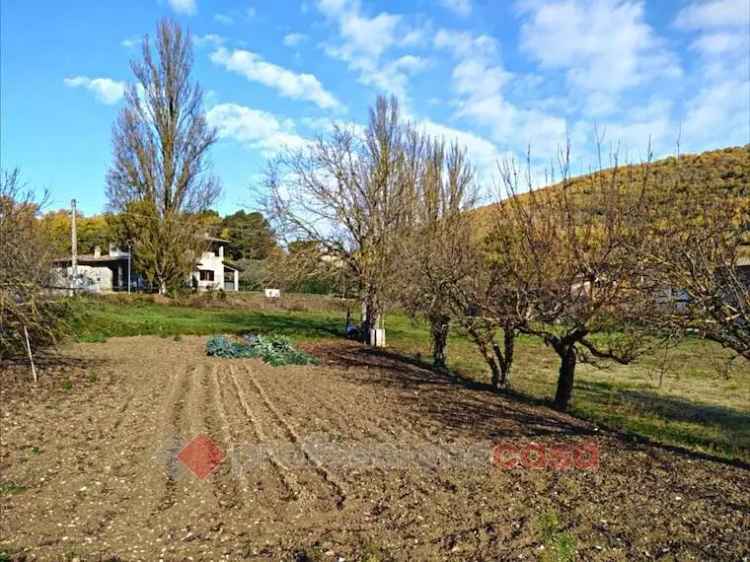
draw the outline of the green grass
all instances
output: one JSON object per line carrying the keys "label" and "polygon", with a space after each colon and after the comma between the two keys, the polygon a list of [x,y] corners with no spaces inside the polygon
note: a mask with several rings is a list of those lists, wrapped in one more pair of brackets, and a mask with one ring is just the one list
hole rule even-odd
{"label": "green grass", "polygon": [[7,496],[19,494],[23,492],[27,489],[26,487],[9,481],[10,482],[0,482],[0,496]]}
{"label": "green grass", "polygon": [[538,535],[545,548],[540,559],[545,562],[572,562],[575,556],[576,548],[576,544],[575,537],[568,532],[562,530],[562,526],[558,515],[554,510],[543,512],[536,521]]}
{"label": "green grass", "polygon": [[[602,370],[585,364],[578,367],[571,410],[573,414],[600,424],[649,438],[665,444],[678,446],[728,459],[750,460],[750,367],[739,359],[727,370],[728,353],[715,344],[695,339],[685,342],[667,356],[647,356],[628,366],[616,365]],[[132,302],[113,303],[102,299],[84,299],[79,301],[80,312],[72,322],[78,339],[85,342],[99,342],[115,336],[153,335],[164,336],[254,333],[286,335],[295,342],[343,337],[345,319],[344,309],[296,306],[292,310],[283,307],[258,309],[253,301],[228,308],[198,308],[153,303],[134,298]],[[551,400],[554,395],[559,363],[557,356],[536,338],[520,337],[511,380],[514,391],[536,399]],[[389,314],[385,320],[388,345],[398,351],[430,362],[429,335],[426,326],[401,314]],[[487,370],[473,346],[466,338],[454,334],[449,339],[449,368],[467,377],[488,382]]]}
{"label": "green grass", "polygon": [[266,311],[246,309],[238,310],[195,308],[140,302],[129,304],[117,304],[91,299],[80,299],[78,313],[71,323],[77,339],[83,342],[104,342],[107,338],[142,335],[154,335],[166,337],[185,335],[237,334],[248,332],[268,334],[272,333],[286,335],[293,339],[304,340],[338,337],[344,332],[340,314],[316,311],[291,312],[270,310]]}

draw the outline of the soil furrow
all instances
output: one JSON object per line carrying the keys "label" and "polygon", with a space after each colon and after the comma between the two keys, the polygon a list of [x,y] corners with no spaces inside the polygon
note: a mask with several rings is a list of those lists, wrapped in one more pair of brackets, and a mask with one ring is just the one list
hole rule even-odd
{"label": "soil furrow", "polygon": [[185,436],[180,434],[180,427],[183,420],[186,399],[192,382],[192,375],[196,372],[196,367],[190,367],[186,369],[180,369],[179,374],[175,377],[163,418],[160,435],[164,458],[161,476],[162,489],[155,509],[156,513],[165,511],[174,505],[176,501],[175,495],[176,481],[178,477],[183,475],[177,455],[184,445]]}
{"label": "soil furrow", "polygon": [[126,413],[130,406],[135,395],[135,392],[130,392],[127,397],[123,402],[121,406],[117,410],[117,417],[112,427],[111,433],[117,430],[126,418]]}
{"label": "soil furrow", "polygon": [[268,460],[277,472],[284,486],[289,492],[293,499],[302,499],[309,498],[310,494],[297,479],[296,475],[292,472],[288,466],[279,460],[275,451],[276,443],[269,441],[264,430],[252,409],[249,405],[245,394],[237,380],[234,368],[230,365],[228,377],[232,384],[236,396],[242,408],[246,418],[251,422],[258,440],[258,444],[261,450],[267,456]]}
{"label": "soil furrow", "polygon": [[[40,395],[39,388],[16,399],[1,416],[0,551],[12,560],[360,560],[505,560],[561,557],[562,539],[575,550],[569,558],[597,561],[653,558],[742,560],[747,554],[749,472],[745,469],[646,444],[635,444],[613,435],[596,437],[601,451],[597,470],[571,469],[561,473],[526,467],[504,470],[487,462],[457,463],[491,438],[526,439],[537,430],[542,441],[553,427],[562,440],[591,438],[573,418],[470,389],[432,385],[422,371],[370,353],[347,369],[333,363],[312,367],[270,367],[258,361],[206,358],[206,338],[188,336],[178,339],[157,337],[113,338],[106,343],[70,346],[78,371],[62,372],[75,386]],[[228,456],[203,480],[174,457],[192,439],[203,432]],[[457,454],[429,471],[420,462],[440,453],[439,443]],[[549,526],[554,542],[544,538]]]}
{"label": "soil furrow", "polygon": [[299,435],[296,431],[270,400],[264,389],[256,379],[252,372],[252,368],[246,367],[246,371],[250,381],[265,404],[275,417],[284,429],[291,441],[296,445],[306,461],[330,487],[335,495],[337,509],[341,509],[346,499],[346,494],[343,487],[337,480],[325,467],[318,458],[310,453],[305,446]]}
{"label": "soil furrow", "polygon": [[[341,413],[341,407],[335,407],[321,397],[319,391],[310,389],[302,395],[299,385],[280,381],[269,373],[264,382],[270,386],[276,399],[282,402],[297,427],[313,428],[306,438],[320,439],[328,451],[326,458],[334,462],[337,470],[352,488],[361,484],[363,470],[371,482],[374,474],[383,476],[388,462],[389,448],[394,452],[397,444],[394,432],[388,432],[364,426],[358,420],[359,413],[347,416]],[[335,428],[335,434],[329,432],[328,427]],[[373,458],[373,453],[383,457],[379,459]]]}
{"label": "soil furrow", "polygon": [[[395,420],[389,423],[383,420],[382,416],[371,414],[371,408],[359,407],[354,411],[352,405],[357,404],[370,403],[372,399],[359,395],[353,400],[340,400],[334,404],[319,392],[306,392],[303,399],[309,404],[310,399],[316,401],[319,407],[315,410],[327,412],[327,419],[339,427],[343,424],[349,434],[353,428],[372,442],[379,455],[389,455],[390,458],[376,459],[386,466],[413,464],[437,472],[436,462],[439,456],[455,456],[455,452],[449,449],[437,440],[430,439],[419,433],[405,429],[403,423],[399,423]],[[299,386],[290,385],[284,389],[284,394],[293,394],[299,397]],[[429,455],[424,459],[424,451]]]}
{"label": "soil furrow", "polygon": [[217,485],[226,485],[238,497],[249,492],[249,485],[245,473],[241,468],[233,469],[238,453],[238,445],[228,420],[224,400],[218,379],[218,366],[214,366],[211,371],[210,378],[212,390],[212,403],[218,419],[221,434],[221,438],[209,427],[209,432],[214,438],[224,443],[226,458],[218,470],[221,480]]}

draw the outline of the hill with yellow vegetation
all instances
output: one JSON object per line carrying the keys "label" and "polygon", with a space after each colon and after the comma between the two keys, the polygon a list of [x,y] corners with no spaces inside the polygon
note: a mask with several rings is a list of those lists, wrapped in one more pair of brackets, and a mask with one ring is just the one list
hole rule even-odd
{"label": "hill with yellow vegetation", "polygon": [[[747,198],[750,202],[750,144],[743,147],[732,147],[695,154],[687,154],[676,157],[670,157],[644,164],[637,164],[620,166],[617,170],[618,181],[634,192],[639,191],[645,185],[646,192],[654,193],[677,185],[693,189],[698,185],[704,190],[717,193],[720,197]],[[594,180],[611,179],[614,169],[606,169],[592,174],[582,175],[569,179],[567,183],[571,191],[584,197],[592,188]],[[476,216],[476,230],[479,235],[486,234],[492,219],[492,212],[497,203],[477,208],[471,212]],[[547,190],[560,188],[561,182],[537,189],[537,193]],[[528,196],[520,194],[522,199]]]}

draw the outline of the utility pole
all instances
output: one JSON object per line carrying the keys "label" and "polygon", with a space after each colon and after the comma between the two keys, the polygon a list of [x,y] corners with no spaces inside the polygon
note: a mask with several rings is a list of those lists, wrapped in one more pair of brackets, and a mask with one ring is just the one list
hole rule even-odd
{"label": "utility pole", "polygon": [[132,249],[132,245],[129,241],[128,244],[128,294],[132,293],[131,292],[131,269]]}
{"label": "utility pole", "polygon": [[72,275],[73,293],[75,296],[75,291],[77,288],[77,242],[76,219],[76,199],[71,199],[71,237],[72,259]]}

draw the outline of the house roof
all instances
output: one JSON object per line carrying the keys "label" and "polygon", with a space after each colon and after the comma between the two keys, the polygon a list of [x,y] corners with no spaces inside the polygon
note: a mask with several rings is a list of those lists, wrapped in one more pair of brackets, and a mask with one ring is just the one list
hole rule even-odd
{"label": "house roof", "polygon": [[[98,263],[102,263],[122,261],[128,261],[128,256],[127,254],[115,256],[109,255],[104,255],[98,256],[85,254],[77,256],[77,263],[83,265],[91,263],[95,264]],[[55,263],[72,263],[72,257],[67,257],[63,258],[59,258],[52,261]]]}
{"label": "house roof", "polygon": [[204,239],[210,242],[218,242],[227,244],[231,243],[227,240],[216,237],[211,236],[205,233],[204,238]]}
{"label": "house roof", "polygon": [[243,267],[233,262],[227,261],[229,260],[224,259],[223,264],[225,268],[234,269],[238,271],[244,271]]}

